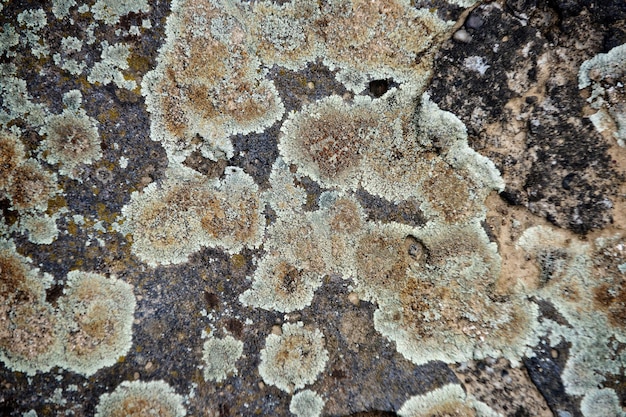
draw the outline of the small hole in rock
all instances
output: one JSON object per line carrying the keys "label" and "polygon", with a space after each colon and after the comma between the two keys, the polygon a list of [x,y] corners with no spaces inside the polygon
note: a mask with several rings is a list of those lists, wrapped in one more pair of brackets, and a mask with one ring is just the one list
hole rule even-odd
{"label": "small hole in rock", "polygon": [[369,84],[369,88],[370,92],[373,96],[377,98],[380,97],[387,92],[389,88],[389,84],[388,80],[372,80]]}

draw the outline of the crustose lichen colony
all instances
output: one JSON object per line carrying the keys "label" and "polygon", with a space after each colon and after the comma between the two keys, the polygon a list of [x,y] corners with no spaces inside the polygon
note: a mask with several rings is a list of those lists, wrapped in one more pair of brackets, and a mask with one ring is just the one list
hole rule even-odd
{"label": "crustose lichen colony", "polygon": [[[42,8],[22,12],[15,26],[2,26],[0,50],[10,61],[20,45],[31,45],[33,54],[53,57],[54,63],[71,76],[87,75],[86,82],[142,93],[150,116],[150,138],[164,147],[169,164],[161,177],[132,192],[106,229],[97,220],[89,225],[95,230],[119,234],[130,246],[130,255],[147,268],[176,268],[207,247],[235,257],[246,251],[255,253],[249,285],[236,299],[245,307],[290,314],[308,307],[328,276],[341,276],[354,299],[375,304],[374,329],[416,366],[435,361],[450,363],[501,356],[516,364],[546,335],[552,344],[565,339],[573,344],[563,377],[567,393],[582,397],[582,413],[595,416],[598,401],[620,411],[615,393],[602,385],[607,375],[619,375],[626,359],[617,345],[625,342],[624,242],[621,235],[583,244],[542,225],[527,229],[517,247],[539,265],[536,283],[521,282],[503,273],[503,258],[483,227],[489,194],[504,189],[502,177],[492,162],[469,147],[466,128],[456,116],[437,107],[426,92],[438,46],[451,36],[454,23],[441,20],[435,10],[415,9],[405,0],[342,0],[244,3],[236,0],[173,1],[156,67],[135,80],[126,73],[132,56],[128,45],[102,42],[101,60],[90,66],[78,59],[83,40],[65,36],[54,55],[41,32],[48,18]],[[45,297],[55,281],[18,251],[11,234],[24,234],[32,244],[51,244],[62,235],[56,220],[69,219],[79,227],[91,222],[63,206],[62,179],[82,182],[83,168],[104,158],[98,121],[83,108],[84,97],[77,88],[63,94],[63,108],[50,108],[34,99],[10,62],[0,67],[3,103],[0,139],[0,195],[9,202],[18,219],[0,231],[0,359],[10,369],[31,375],[57,366],[87,376],[113,364],[131,349],[133,317],[136,305],[133,289],[123,278],[77,269],[64,276],[62,294],[52,303]],[[296,319],[276,327],[258,351],[260,379],[292,396],[290,411],[300,417],[321,415],[329,393],[307,390],[328,367],[329,355],[323,328]],[[125,407],[151,407],[164,415],[185,415],[184,398],[163,381],[122,383],[113,393],[103,395],[95,415],[119,416]],[[271,74],[277,67],[296,73],[313,64],[324,65],[344,91],[288,106]],[[465,415],[498,415],[456,385],[445,385],[435,391],[409,399],[398,412],[404,417],[456,412]],[[260,184],[243,168],[230,164],[237,153],[232,138],[274,129],[278,132],[277,149],[266,184]],[[201,359],[205,383],[218,383],[238,375],[237,363],[245,349],[236,334],[220,337],[206,333]],[[359,195],[364,193],[393,204],[416,201],[424,218],[420,225],[370,219]],[[79,6],[93,17],[92,33],[98,25],[113,25],[128,13],[149,13],[149,4],[98,0],[93,6]],[[195,156],[223,165],[223,174],[212,178],[185,164]],[[537,300],[549,301],[567,321],[567,325],[540,318]],[[51,9],[55,19],[65,19],[75,3],[56,1]],[[31,128],[44,139],[34,147],[26,148],[22,134]],[[150,26],[149,19],[128,30],[135,37]],[[370,85],[380,79],[390,86],[373,95]],[[594,261],[608,252],[614,254],[601,270]],[[305,184],[312,183],[320,190],[313,203]]]}

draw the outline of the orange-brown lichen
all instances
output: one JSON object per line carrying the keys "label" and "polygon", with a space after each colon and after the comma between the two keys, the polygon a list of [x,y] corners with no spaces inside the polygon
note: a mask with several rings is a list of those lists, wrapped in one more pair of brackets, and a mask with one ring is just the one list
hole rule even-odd
{"label": "orange-brown lichen", "polygon": [[69,332],[64,342],[65,346],[64,367],[85,375],[91,375],[102,367],[114,365],[119,357],[126,354],[131,346],[133,317],[136,303],[132,288],[129,284],[115,278],[107,278],[99,274],[75,271],[71,271],[68,275],[63,297],[59,298],[59,309],[62,315],[63,325],[67,326]]}
{"label": "orange-brown lichen", "polygon": [[77,178],[75,169],[82,164],[89,164],[102,157],[100,138],[94,120],[82,112],[65,110],[63,113],[49,117],[43,130],[47,137],[40,148],[44,155],[47,162],[51,164],[61,163],[59,172],[72,178]]}
{"label": "orange-brown lichen", "polygon": [[306,106],[298,113],[292,113],[281,127],[282,134],[278,148],[286,162],[297,164],[303,175],[307,175],[324,185],[356,188],[360,178],[362,149],[371,138],[379,123],[376,112],[371,109],[371,101],[367,98],[360,99],[354,106],[348,106],[339,96],[330,96],[322,101]]}
{"label": "orange-brown lichen", "polygon": [[305,270],[323,272],[327,266],[328,254],[328,244],[322,231],[315,224],[312,213],[303,212],[290,216],[282,217],[268,227],[266,233],[265,249],[274,256],[279,256],[296,268]]}
{"label": "orange-brown lichen", "polygon": [[278,65],[295,70],[299,69],[308,61],[314,61],[319,52],[320,40],[315,31],[315,22],[321,17],[320,10],[316,2],[309,0],[286,3],[279,5],[266,1],[254,2],[252,11],[248,17],[251,33],[256,42],[256,53],[266,66]]}
{"label": "orange-brown lichen", "polygon": [[38,271],[31,266],[28,259],[16,253],[14,244],[9,241],[0,241],[0,360],[14,370],[33,374],[37,371],[47,371],[54,365],[61,353],[60,339],[64,333],[57,331],[56,320],[52,306],[45,301],[45,290],[50,285],[51,277],[45,274],[41,276]]}
{"label": "orange-brown lichen", "polygon": [[19,165],[25,161],[25,151],[20,139],[11,133],[6,131],[0,131],[0,192],[6,189],[12,176]]}
{"label": "orange-brown lichen", "polygon": [[413,230],[408,240],[400,234],[396,233],[395,244],[374,242],[373,248],[384,254],[371,259],[367,264],[376,269],[376,264],[386,265],[379,274],[382,280],[371,283],[368,276],[359,277],[358,286],[370,291],[368,295],[380,304],[375,314],[375,326],[377,330],[395,342],[399,351],[413,362],[420,364],[432,360],[456,361],[502,355],[515,362],[534,340],[533,323],[537,314],[536,308],[516,293],[498,294],[495,285],[499,276],[500,258],[478,223],[463,226],[448,227],[430,224],[426,228]]}
{"label": "orange-brown lichen", "polygon": [[[253,42],[238,2],[205,0],[200,2],[178,2],[174,7],[167,26],[167,41],[161,52],[157,68],[145,76],[142,87],[149,111],[153,114],[151,129],[153,139],[163,143],[170,157],[181,160],[197,149],[201,150],[204,156],[214,159],[229,159],[234,153],[228,136],[241,133],[260,132],[282,116],[284,109],[273,83],[263,78],[264,74],[259,68],[259,62],[253,53]],[[194,144],[193,140],[197,135],[203,140],[198,144]],[[209,50],[211,57],[205,56]]]}
{"label": "orange-brown lichen", "polygon": [[226,176],[222,181],[206,179],[198,173],[186,167],[170,167],[167,180],[160,186],[152,183],[141,192],[133,192],[130,203],[121,210],[127,221],[118,229],[124,233],[132,234],[133,243],[132,250],[141,260],[154,266],[180,263],[186,261],[190,255],[204,246],[222,247],[232,253],[236,253],[244,247],[254,247],[260,244],[263,229],[261,220],[262,216],[257,187],[252,178],[239,169],[230,167],[226,169]]}
{"label": "orange-brown lichen", "polygon": [[410,81],[418,91],[422,89],[430,75],[434,49],[451,26],[438,18],[436,14],[424,9],[417,10],[406,1],[400,0],[386,1],[335,0],[326,2],[321,8],[321,17],[313,24],[318,36],[324,40],[324,62],[332,67],[345,68],[350,73],[340,78],[349,79],[355,76],[364,82],[348,83],[348,87],[358,92],[365,88],[365,83],[368,79],[381,79],[392,78],[402,82]]}
{"label": "orange-brown lichen", "polygon": [[183,405],[183,397],[176,393],[168,384],[161,380],[148,382],[138,381],[124,381],[110,394],[106,393],[101,396],[95,413],[95,417],[147,417],[151,416],[170,417],[182,417],[186,415],[186,411]]}
{"label": "orange-brown lichen", "polygon": [[49,201],[56,193],[57,189],[56,176],[45,171],[41,165],[34,159],[29,159],[22,164],[16,167],[10,181],[6,192],[14,208],[20,211],[25,211],[34,210],[45,211]]}

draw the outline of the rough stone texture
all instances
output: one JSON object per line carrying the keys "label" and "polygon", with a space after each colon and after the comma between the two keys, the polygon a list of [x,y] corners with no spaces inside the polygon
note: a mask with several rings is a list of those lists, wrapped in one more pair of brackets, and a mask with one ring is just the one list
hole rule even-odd
{"label": "rough stone texture", "polygon": [[[559,377],[569,356],[567,342],[550,349],[540,342],[518,370],[501,361],[463,366],[434,362],[415,367],[373,328],[374,304],[351,299],[351,282],[332,275],[325,277],[310,306],[289,315],[241,306],[237,297],[246,290],[262,251],[245,249],[233,257],[217,249],[202,249],[181,266],[149,268],[131,255],[130,240],[112,230],[131,194],[162,178],[168,162],[164,148],[149,138],[150,119],[139,91],[88,83],[86,73],[75,77],[55,66],[50,58],[37,58],[28,53],[28,45],[18,45],[19,56],[0,60],[15,63],[18,77],[25,80],[34,102],[45,104],[55,115],[63,112],[62,95],[73,88],[82,91],[84,110],[98,121],[103,158],[78,168],[81,181],[58,176],[63,194],[49,203],[48,214],[69,210],[56,222],[61,234],[51,245],[35,245],[14,228],[9,234],[24,257],[57,280],[46,292],[46,301],[56,306],[68,272],[77,269],[113,275],[133,285],[137,301],[132,349],[116,363],[87,378],[59,368],[29,377],[0,364],[0,415],[19,416],[34,409],[38,416],[64,415],[93,416],[101,394],[111,392],[124,380],[164,380],[184,397],[188,415],[207,416],[289,415],[290,396],[262,382],[258,372],[259,352],[273,327],[296,321],[314,323],[324,334],[330,357],[325,371],[308,388],[321,394],[326,401],[323,416],[393,416],[407,399],[449,383],[461,383],[468,392],[506,416],[580,415],[580,398],[567,395]],[[620,0],[597,2],[589,0],[501,0],[478,5],[469,13],[442,0],[420,0],[415,6],[435,8],[442,18],[457,20],[471,41],[447,40],[436,57],[434,74],[428,90],[434,103],[458,116],[467,127],[471,147],[493,160],[505,180],[506,190],[490,198],[485,226],[503,257],[503,274],[523,281],[534,273],[533,267],[515,251],[515,242],[525,228],[547,222],[589,238],[622,232],[626,214],[624,178],[626,150],[616,148],[612,137],[598,133],[587,117],[591,111],[577,85],[578,68],[583,61],[626,42],[626,3]],[[84,44],[77,57],[90,69],[100,58],[101,42],[126,43],[132,52],[125,78],[138,82],[155,65],[157,53],[164,40],[169,2],[152,2],[150,13],[130,13],[114,26],[96,25],[93,45]],[[184,163],[213,179],[223,176],[226,165],[239,166],[252,176],[261,189],[268,189],[272,162],[276,160],[279,122],[261,133],[233,137],[234,157],[227,163],[210,161],[196,152]],[[275,81],[287,111],[300,109],[303,103],[347,91],[324,65],[316,61],[298,72],[272,67],[268,77]],[[63,36],[76,36],[86,41],[91,16],[72,7],[67,18],[55,20],[49,6],[16,0],[2,5],[0,24],[17,24],[17,15],[27,8],[44,7],[49,25],[40,33],[55,53]],[[244,341],[244,354],[237,363],[238,372],[221,383],[205,383],[201,368],[203,331]],[[369,220],[422,225],[427,221],[417,202],[393,204],[360,190],[356,194]],[[18,118],[14,124],[24,130],[21,139],[28,154],[34,157],[43,138],[38,129]],[[6,199],[0,201],[0,233],[18,223],[20,216]],[[304,177],[299,185],[308,192],[305,210],[316,210],[321,187]],[[605,386],[615,389],[624,406],[626,399],[624,374],[610,377]],[[559,318],[549,303],[541,304],[541,318]],[[127,33],[132,26],[140,26],[140,36]],[[83,215],[86,223],[79,225],[72,215]],[[378,96],[377,85],[371,85],[370,96]],[[143,19],[150,19],[151,28],[141,28]],[[127,158],[127,168],[120,168],[121,157]],[[46,163],[45,169],[53,173],[57,168]]]}

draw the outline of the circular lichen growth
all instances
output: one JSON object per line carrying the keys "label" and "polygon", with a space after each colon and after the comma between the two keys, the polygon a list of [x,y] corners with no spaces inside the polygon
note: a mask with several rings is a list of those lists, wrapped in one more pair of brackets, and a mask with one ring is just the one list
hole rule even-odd
{"label": "circular lichen growth", "polygon": [[160,185],[153,183],[149,185],[141,192],[134,192],[131,196],[131,201],[121,210],[126,220],[118,230],[133,237],[132,252],[151,266],[185,263],[189,256],[203,247],[221,247],[233,254],[240,251],[244,247],[254,247],[260,244],[263,232],[261,207],[258,192],[258,188],[251,177],[240,169],[232,167],[227,168],[225,178],[221,180],[209,180],[193,170],[182,166],[169,167],[166,180]]}
{"label": "circular lichen growth", "polygon": [[57,187],[56,176],[45,171],[41,165],[34,159],[29,159],[22,164],[15,168],[14,173],[9,183],[7,193],[14,208],[20,211],[26,211],[33,210],[46,211],[48,204],[48,200],[52,198],[57,192]]}
{"label": "circular lichen growth", "polygon": [[307,389],[299,392],[292,397],[289,407],[289,411],[297,417],[317,417],[321,415],[325,402],[316,392]]}
{"label": "circular lichen growth", "polygon": [[186,411],[183,405],[183,397],[178,394],[165,382],[161,380],[148,382],[140,381],[124,381],[110,394],[105,393],[101,397],[95,413],[95,417],[148,417],[152,416],[167,417],[181,417],[186,415]]}
{"label": "circular lichen growth", "polygon": [[244,304],[266,309],[284,312],[290,312],[309,306],[316,290],[321,284],[321,274],[297,268],[285,260],[279,257],[266,256],[260,263],[255,273],[252,288],[243,293],[240,297],[240,301]]}
{"label": "circular lichen growth", "polygon": [[259,372],[264,381],[289,393],[315,381],[320,373],[324,370],[328,357],[328,353],[324,347],[324,336],[318,329],[310,330],[304,328],[302,321],[294,324],[287,323],[282,325],[282,335],[271,334],[267,337],[265,347],[260,353],[261,359],[259,366]]}
{"label": "circular lichen growth", "polygon": [[236,374],[237,370],[235,365],[237,360],[240,358],[243,352],[243,342],[237,340],[231,336],[227,336],[221,339],[217,338],[211,336],[204,344],[203,349],[203,360],[205,364],[203,371],[205,380],[210,381],[220,382],[226,379],[229,374]]}
{"label": "circular lichen growth", "polygon": [[398,412],[398,416],[405,417],[496,417],[500,415],[494,411],[485,404],[477,400],[472,396],[465,393],[460,385],[452,384],[448,384],[422,395],[413,396],[405,402]]}
{"label": "circular lichen growth", "polygon": [[43,130],[46,135],[46,139],[40,148],[44,152],[46,161],[51,164],[62,163],[59,172],[72,178],[76,178],[75,169],[82,164],[89,164],[102,157],[101,142],[95,120],[80,112],[66,111],[60,114],[51,116]]}
{"label": "circular lichen growth", "polygon": [[102,367],[114,365],[119,357],[125,355],[130,348],[132,340],[132,326],[136,302],[131,285],[115,278],[107,278],[99,274],[76,271],[71,271],[68,275],[63,297],[59,298],[59,310],[62,316],[63,325],[70,331],[65,342],[65,367],[85,375],[91,375]]}

